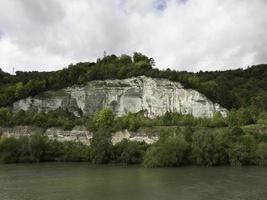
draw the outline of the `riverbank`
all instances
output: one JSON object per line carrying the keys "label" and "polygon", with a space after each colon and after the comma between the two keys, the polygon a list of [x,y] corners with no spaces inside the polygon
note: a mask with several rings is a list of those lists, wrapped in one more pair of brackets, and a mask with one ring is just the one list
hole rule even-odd
{"label": "riverbank", "polygon": [[215,129],[198,128],[194,130],[190,127],[181,128],[177,126],[175,130],[161,131],[158,141],[152,144],[124,139],[116,144],[112,144],[112,136],[108,129],[100,129],[95,131],[89,145],[73,141],[64,141],[52,140],[45,136],[38,134],[16,138],[3,136],[0,140],[0,162],[5,163],[31,163],[52,161],[71,162],[89,162],[93,164],[102,164],[115,163],[131,165],[132,164],[140,164],[146,167],[154,168],[161,167],[173,167],[193,165],[204,166],[223,166],[227,165],[236,166],[263,165],[267,165],[267,149],[266,134],[263,134],[246,131],[238,127]]}

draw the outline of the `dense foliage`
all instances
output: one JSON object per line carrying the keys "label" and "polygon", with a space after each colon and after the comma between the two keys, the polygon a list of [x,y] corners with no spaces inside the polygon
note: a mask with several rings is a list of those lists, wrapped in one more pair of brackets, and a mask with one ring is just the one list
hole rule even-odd
{"label": "dense foliage", "polygon": [[[57,161],[86,161],[95,164],[120,163],[123,164],[142,164],[147,167],[172,167],[184,165],[202,165],[207,166],[230,165],[236,166],[251,165],[267,165],[267,133],[250,127],[253,126],[261,126],[266,130],[266,125],[262,124],[258,124],[246,125],[251,121],[246,118],[240,119],[243,113],[236,113],[225,118],[216,113],[212,119],[207,119],[195,118],[191,116],[185,116],[173,113],[167,113],[163,116],[155,119],[149,119],[140,114],[128,114],[122,117],[116,118],[110,109],[105,109],[98,112],[91,118],[81,118],[94,132],[89,146],[80,143],[70,142],[60,142],[48,139],[47,137],[39,135],[33,135],[29,137],[22,137],[17,139],[4,137],[0,138],[0,161],[5,163],[28,162]],[[160,130],[160,138],[156,143],[149,145],[143,142],[130,141],[125,139],[114,145],[112,143],[112,134],[115,130],[122,129],[132,129],[137,130],[140,126],[145,127],[162,127]],[[1,116],[10,117],[16,119],[5,109]],[[75,117],[61,114],[57,116],[65,116],[67,121],[71,119],[75,122]],[[48,113],[44,118],[55,114]],[[172,129],[168,129],[163,127],[172,127]],[[245,125],[240,129],[240,124]],[[28,116],[27,111],[24,116]],[[55,116],[54,120],[59,120]],[[42,120],[38,123],[43,124]]]}
{"label": "dense foliage", "polygon": [[122,79],[130,77],[144,75],[156,78],[166,78],[173,81],[179,81],[186,87],[193,88],[203,93],[212,100],[219,103],[223,106],[229,109],[234,108],[250,108],[255,114],[267,109],[267,65],[260,65],[249,67],[246,69],[240,69],[224,71],[204,72],[193,73],[182,71],[175,71],[168,69],[164,70],[160,70],[153,68],[154,60],[139,53],[134,53],[133,57],[126,55],[117,56],[113,55],[106,56],[96,62],[88,62],[72,64],[67,68],[53,72],[23,72],[19,71],[14,75],[7,74],[0,70],[0,106],[7,106],[19,99],[29,96],[33,96],[43,91],[60,89],[75,84],[82,84],[88,81],[96,80],[113,79],[115,78]]}
{"label": "dense foliage", "polygon": [[144,165],[148,167],[170,167],[190,164],[207,166],[230,165],[234,166],[257,165],[266,165],[266,150],[267,140],[256,139],[253,134],[245,133],[241,128],[235,127],[233,128],[227,128],[219,130],[214,130],[200,129],[193,131],[192,136],[190,140],[186,140],[186,130],[173,133],[175,135],[169,135],[152,145],[147,151],[144,158]]}
{"label": "dense foliage", "polygon": [[170,135],[166,136],[161,138],[160,139],[157,143],[151,146],[147,151],[144,158],[144,165],[148,167],[168,167],[179,166],[186,163],[187,158],[189,149],[189,145],[184,138],[180,135]]}
{"label": "dense foliage", "polygon": [[[74,126],[83,125],[94,132],[90,147],[81,143],[52,141],[42,135],[34,135],[29,137],[13,138],[1,137],[0,142],[0,161],[6,163],[54,161],[85,161],[97,164],[115,163],[130,164],[142,164],[147,167],[171,167],[191,164],[208,166],[227,165],[239,166],[244,165],[267,165],[267,133],[252,127],[267,127],[267,65],[261,65],[235,70],[196,73],[173,71],[169,69],[161,71],[153,67],[154,60],[139,53],[134,53],[133,57],[123,55],[118,57],[114,55],[106,56],[94,63],[78,63],[65,69],[54,72],[16,72],[16,75],[11,75],[0,70],[0,126],[7,127],[22,125],[28,125],[46,128],[51,127],[62,127],[66,130],[71,130]],[[111,110],[107,109],[101,110],[91,117],[76,117],[72,114],[60,109],[46,113],[33,111],[20,111],[16,113],[12,113],[9,107],[14,101],[49,90],[55,90],[76,84],[82,84],[88,81],[110,79],[116,78],[121,79],[143,75],[156,78],[166,78],[173,81],[179,81],[186,87],[193,88],[203,93],[212,100],[231,110],[225,119],[220,113],[215,113],[212,119],[200,118],[195,118],[191,115],[184,115],[168,112],[163,116],[152,119],[147,118],[141,113],[129,113],[121,117],[115,117]],[[124,140],[112,146],[112,133],[118,130],[125,130],[136,131],[141,127],[175,127],[176,129],[161,130],[161,136],[158,142],[148,145],[143,142],[139,142]]]}
{"label": "dense foliage", "polygon": [[254,115],[247,109],[240,109],[236,111],[230,111],[225,119],[220,113],[215,113],[213,118],[196,118],[191,115],[185,115],[167,112],[165,115],[152,119],[146,117],[141,113],[128,113],[121,117],[115,117],[111,109],[105,109],[101,110],[91,117],[77,117],[70,113],[61,109],[54,110],[47,113],[43,112],[29,111],[24,111],[22,110],[16,113],[12,113],[8,108],[0,108],[0,127],[27,126],[36,126],[44,128],[55,127],[61,127],[65,130],[70,130],[75,126],[86,126],[89,130],[94,131],[100,129],[108,129],[112,132],[127,129],[131,131],[136,131],[141,127],[168,126],[183,126],[206,127],[210,128],[217,127],[227,127],[242,126],[252,124],[260,124],[267,125],[267,112],[263,112],[259,115]]}
{"label": "dense foliage", "polygon": [[28,111],[27,112],[22,110],[16,113],[12,113],[9,109],[5,108],[0,108],[0,126],[2,126],[9,127],[22,125],[23,126],[36,126],[44,128],[53,127],[62,127],[66,130],[70,130],[76,125],[82,125],[86,123],[85,119],[76,117],[73,114],[60,109],[46,113],[42,112]]}
{"label": "dense foliage", "polygon": [[90,147],[85,145],[81,143],[71,142],[61,142],[49,140],[48,138],[40,135],[33,135],[29,137],[22,137],[17,139],[12,137],[8,138],[4,137],[0,139],[0,161],[4,163],[14,163],[33,162],[56,161],[90,161]]}
{"label": "dense foliage", "polygon": [[237,127],[232,128],[227,128],[219,130],[213,129],[192,130],[189,137],[186,137],[188,133],[186,129],[165,133],[161,137],[158,142],[148,145],[143,142],[130,141],[125,139],[118,143],[112,145],[110,137],[104,132],[99,131],[95,133],[90,146],[75,142],[59,142],[55,140],[49,140],[46,136],[34,135],[27,137],[14,138],[10,137],[2,137],[0,140],[0,162],[7,163],[36,162],[53,161],[90,162],[94,164],[121,163],[119,164],[142,164],[146,167],[174,167],[184,165],[198,165],[209,166],[230,165],[234,166],[257,165],[267,165],[267,139],[259,138]]}

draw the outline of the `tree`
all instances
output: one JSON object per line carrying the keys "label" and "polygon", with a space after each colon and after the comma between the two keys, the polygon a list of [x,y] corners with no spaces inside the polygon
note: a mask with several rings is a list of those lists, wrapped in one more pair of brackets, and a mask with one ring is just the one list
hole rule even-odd
{"label": "tree", "polygon": [[119,163],[128,164],[138,164],[142,163],[144,155],[148,145],[144,142],[131,141],[124,139],[122,141],[114,145],[114,151],[115,161]]}
{"label": "tree", "polygon": [[5,126],[9,124],[12,116],[11,112],[6,108],[0,108],[0,126]]}
{"label": "tree", "polygon": [[111,109],[103,109],[101,110],[96,113],[95,114],[93,118],[93,121],[96,129],[108,129],[112,127],[114,120],[115,117]]}
{"label": "tree", "polygon": [[196,164],[201,165],[210,166],[217,165],[220,163],[220,159],[217,147],[215,144],[215,136],[213,133],[209,132],[205,132],[202,130],[198,131],[196,131],[193,136],[192,143],[192,153]]}
{"label": "tree", "polygon": [[93,137],[91,140],[91,148],[90,157],[92,161],[92,163],[97,164],[107,164],[112,158],[112,149],[111,136],[108,130],[106,129],[101,128],[94,132]]}
{"label": "tree", "polygon": [[255,163],[255,159],[256,143],[255,139],[252,135],[246,134],[245,133],[242,129],[238,127],[233,127],[225,136],[225,143],[224,148],[228,154],[229,162],[231,165],[236,166],[247,165]]}
{"label": "tree", "polygon": [[46,82],[44,80],[37,78],[38,79],[33,79],[28,82],[27,83],[24,87],[25,95],[23,96],[34,96],[43,91],[46,89]]}
{"label": "tree", "polygon": [[2,137],[0,141],[0,161],[4,163],[15,163],[19,161],[19,154],[20,144],[18,140],[14,138],[10,137]]}
{"label": "tree", "polygon": [[226,125],[225,120],[221,113],[219,112],[215,112],[212,119],[212,126],[215,127],[219,127],[224,126]]}
{"label": "tree", "polygon": [[254,161],[255,161],[256,143],[254,137],[250,135],[245,135],[240,137],[240,141],[232,144],[229,149],[228,151],[230,164],[234,166],[239,166],[246,165],[255,164]]}
{"label": "tree", "polygon": [[191,143],[192,141],[192,139],[194,131],[192,127],[190,126],[186,126],[184,130],[183,129],[182,133],[185,139],[188,143]]}
{"label": "tree", "polygon": [[183,137],[174,135],[176,136],[174,136],[168,137],[161,140],[157,143],[151,146],[147,151],[144,158],[144,163],[143,163],[145,167],[168,167],[179,166],[185,163],[185,161],[187,153],[189,147],[187,142],[185,141]]}
{"label": "tree", "polygon": [[141,61],[145,61],[145,62],[149,63],[150,59],[146,56],[140,53],[136,52],[134,52],[133,57],[134,64],[135,63],[137,63]]}
{"label": "tree", "polygon": [[30,157],[32,162],[40,162],[44,156],[45,148],[46,150],[46,145],[47,141],[46,138],[39,134],[33,134],[29,139],[29,143]]}
{"label": "tree", "polygon": [[258,165],[262,165],[266,166],[267,164],[267,143],[265,142],[266,143],[262,143],[258,144],[256,154],[257,159],[257,163]]}
{"label": "tree", "polygon": [[263,124],[267,125],[267,112],[261,112],[259,115],[257,122],[259,124]]}
{"label": "tree", "polygon": [[26,136],[24,136],[17,139],[16,139],[20,144],[20,146],[18,154],[18,162],[21,163],[26,163],[33,162],[31,155],[31,154],[30,150],[31,151],[30,147],[29,142],[30,137]]}
{"label": "tree", "polygon": [[231,143],[236,143],[240,142],[241,138],[241,137],[245,135],[244,131],[240,128],[240,127],[236,126],[232,128],[229,133],[229,138]]}
{"label": "tree", "polygon": [[131,56],[129,56],[124,54],[120,56],[119,59],[120,63],[123,67],[124,69],[127,65],[128,66],[132,64],[132,60]]}
{"label": "tree", "polygon": [[90,161],[90,159],[91,147],[88,146],[79,142],[71,141],[66,141],[61,144],[62,148],[62,153],[59,158],[61,160],[59,161],[70,162],[79,162]]}
{"label": "tree", "polygon": [[238,121],[238,125],[245,125],[252,124],[254,121],[250,110],[246,108],[240,108],[237,112]]}
{"label": "tree", "polygon": [[137,131],[140,126],[140,120],[138,115],[131,113],[127,113],[127,114],[120,118],[117,123],[119,123],[119,125],[117,126],[119,126],[123,129],[127,129],[131,131]]}
{"label": "tree", "polygon": [[21,99],[19,98],[24,97],[24,87],[22,82],[18,82],[20,83],[16,83],[15,95],[16,99]]}
{"label": "tree", "polygon": [[238,125],[238,120],[237,113],[234,111],[229,111],[226,118],[226,122],[228,126],[233,127]]}

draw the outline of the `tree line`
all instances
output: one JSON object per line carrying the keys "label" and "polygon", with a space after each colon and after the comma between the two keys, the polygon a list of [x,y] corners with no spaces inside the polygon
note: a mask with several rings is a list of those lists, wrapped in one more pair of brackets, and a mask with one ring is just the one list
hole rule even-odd
{"label": "tree line", "polygon": [[174,81],[180,82],[187,88],[192,88],[201,92],[214,101],[226,108],[231,109],[248,108],[259,114],[262,110],[266,111],[267,107],[266,103],[267,99],[267,64],[248,67],[247,69],[241,69],[222,71],[190,73],[192,72],[170,70],[169,68],[165,70],[161,70],[154,68],[155,62],[153,58],[150,58],[140,53],[134,53],[132,57],[127,55],[116,56],[114,55],[109,55],[94,62],[86,62],[74,64],[70,64],[67,68],[53,72],[25,72],[17,71],[15,75],[11,75],[0,70],[0,107],[5,107],[10,105],[15,101],[29,96],[33,96],[48,90],[55,90],[76,84],[82,84],[88,81],[110,79],[121,79],[143,75],[154,78],[165,78]]}
{"label": "tree line", "polygon": [[[0,142],[0,161],[4,163],[32,162],[55,161],[72,161],[87,162],[95,164],[106,164],[110,163],[129,164],[141,164],[146,167],[175,167],[185,165],[217,166],[222,165],[242,166],[247,165],[267,165],[267,134],[256,131],[249,131],[243,128],[231,117],[229,122],[219,114],[215,114],[213,118],[208,121],[203,121],[203,119],[196,119],[191,116],[184,116],[173,113],[168,113],[160,118],[156,119],[151,119],[145,118],[141,115],[128,114],[120,118],[116,118],[110,109],[103,109],[95,114],[92,118],[88,119],[87,125],[93,132],[93,137],[90,142],[90,146],[74,142],[59,142],[55,140],[49,140],[46,136],[38,135],[33,135],[29,137],[11,138],[1,137]],[[160,133],[160,138],[156,143],[149,145],[143,142],[130,141],[125,139],[118,143],[113,145],[111,141],[113,131],[117,129],[130,129],[135,130],[139,128],[140,124],[148,126],[155,126],[155,124],[169,126],[175,125],[175,129],[162,129]]]}
{"label": "tree line", "polygon": [[102,120],[108,122],[105,118],[108,114],[112,116],[112,121],[109,128],[111,132],[115,132],[121,130],[137,131],[141,127],[171,126],[183,126],[202,127],[211,128],[226,127],[243,126],[252,124],[259,125],[267,125],[267,112],[263,112],[259,115],[255,115],[250,109],[244,109],[244,108],[234,111],[229,111],[226,117],[223,117],[220,112],[214,113],[213,118],[198,118],[191,115],[183,115],[178,113],[166,112],[163,116],[159,116],[153,119],[144,116],[143,112],[135,113],[128,113],[120,117],[115,117],[111,109],[103,109],[91,116],[87,117],[76,117],[71,113],[60,108],[59,109],[47,112],[27,111],[21,110],[15,113],[11,112],[8,108],[0,108],[0,127],[29,126],[35,126],[43,128],[58,127],[62,128],[65,130],[71,130],[76,126],[84,126],[93,131],[97,129],[96,127],[99,122],[95,121],[95,117],[100,113],[104,116]]}
{"label": "tree line", "polygon": [[[267,65],[259,65],[237,70],[192,73],[183,71],[165,70],[159,70],[153,67],[155,63],[153,59],[139,53],[134,53],[133,57],[126,55],[117,56],[110,55],[93,62],[78,63],[62,70],[51,72],[16,72],[16,75],[11,75],[0,70],[0,126],[9,127],[21,125],[31,125],[45,128],[54,127],[61,127],[69,131],[75,126],[85,125],[89,130],[95,131],[90,147],[80,143],[51,141],[44,136],[36,135],[29,137],[23,137],[18,139],[1,137],[0,144],[0,160],[6,163],[25,162],[60,161],[85,161],[97,164],[113,163],[134,164],[142,164],[148,167],[161,167],[187,165],[191,164],[208,166],[221,165],[266,165],[267,153],[267,136],[258,130],[248,131],[243,126],[267,127]],[[88,81],[111,79],[122,79],[141,75],[145,75],[154,78],[166,78],[172,81],[179,81],[187,88],[192,88],[198,90],[214,101],[229,109],[227,117],[223,118],[220,113],[215,113],[212,119],[200,118],[195,118],[191,115],[184,115],[168,112],[164,115],[153,119],[146,118],[142,113],[129,113],[121,117],[115,117],[111,110],[107,109],[101,110],[91,117],[76,117],[72,114],[62,109],[48,112],[22,111],[13,114],[9,107],[15,101],[30,96],[34,96],[44,91],[59,89],[76,84],[82,84]],[[154,127],[156,126],[176,126],[176,131],[162,131],[159,141],[151,145],[143,143],[124,140],[116,145],[112,145],[111,136],[114,131],[127,129],[135,132],[141,127]]]}

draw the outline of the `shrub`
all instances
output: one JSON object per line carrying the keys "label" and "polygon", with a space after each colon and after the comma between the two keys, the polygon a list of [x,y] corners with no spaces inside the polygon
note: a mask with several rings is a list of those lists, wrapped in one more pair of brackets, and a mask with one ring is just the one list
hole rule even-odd
{"label": "shrub", "polygon": [[61,143],[62,148],[62,153],[58,158],[59,161],[62,161],[67,162],[65,161],[77,162],[90,161],[90,153],[91,148],[79,142],[68,141],[64,141],[66,142]]}
{"label": "shrub", "polygon": [[98,131],[94,132],[93,137],[91,141],[91,148],[90,157],[93,163],[96,164],[104,164],[109,163],[112,157],[112,149],[111,136],[109,132],[105,129],[99,129]]}
{"label": "shrub", "polygon": [[209,166],[218,165],[220,162],[220,155],[218,149],[216,148],[215,141],[215,136],[214,134],[209,132],[205,132],[201,130],[194,133],[192,141],[192,155],[196,164],[201,165]]}
{"label": "shrub", "polygon": [[19,150],[21,146],[20,142],[16,139],[11,137],[5,138],[7,137],[2,137],[0,143],[0,161],[4,163],[15,163],[19,161],[19,156],[20,158],[19,151]]}
{"label": "shrub", "polygon": [[257,163],[258,165],[262,165],[266,166],[267,164],[267,143],[260,143],[259,145],[258,143],[256,154],[257,159]]}
{"label": "shrub", "polygon": [[231,165],[236,166],[240,166],[254,164],[255,159],[256,143],[254,137],[250,135],[245,135],[240,137],[240,141],[236,142],[231,144],[228,150],[229,160]]}
{"label": "shrub", "polygon": [[114,152],[115,162],[119,163],[128,164],[138,164],[142,163],[145,152],[148,146],[145,142],[130,141],[125,139],[120,142],[114,145]]}
{"label": "shrub", "polygon": [[74,162],[81,161],[90,161],[90,147],[81,143],[71,142],[62,142],[54,141],[50,140],[46,137],[36,134],[28,137],[21,137],[17,139],[12,137],[9,138],[5,137],[1,138],[0,145],[0,161],[4,163],[30,162],[55,161],[76,161]]}
{"label": "shrub", "polygon": [[12,115],[10,111],[6,108],[1,108],[0,106],[0,126],[4,126],[8,125],[8,123],[10,120]]}
{"label": "shrub", "polygon": [[222,127],[226,126],[225,118],[224,118],[220,112],[218,112],[214,113],[214,114],[210,124],[211,127]]}
{"label": "shrub", "polygon": [[185,159],[189,146],[188,144],[182,136],[178,136],[176,135],[174,136],[170,136],[161,140],[157,143],[151,146],[147,151],[144,158],[144,163],[143,163],[145,167],[170,167],[179,166],[185,163]]}
{"label": "shrub", "polygon": [[101,110],[96,113],[95,114],[93,120],[95,129],[107,129],[112,127],[114,122],[115,117],[111,109],[103,109]]}
{"label": "shrub", "polygon": [[137,131],[139,129],[140,125],[140,123],[142,116],[141,116],[138,114],[128,113],[122,117],[118,118],[114,126],[115,126],[115,130],[119,130],[128,129],[130,131]]}
{"label": "shrub", "polygon": [[258,118],[258,119],[257,123],[260,124],[262,124],[267,125],[267,112],[261,112]]}

